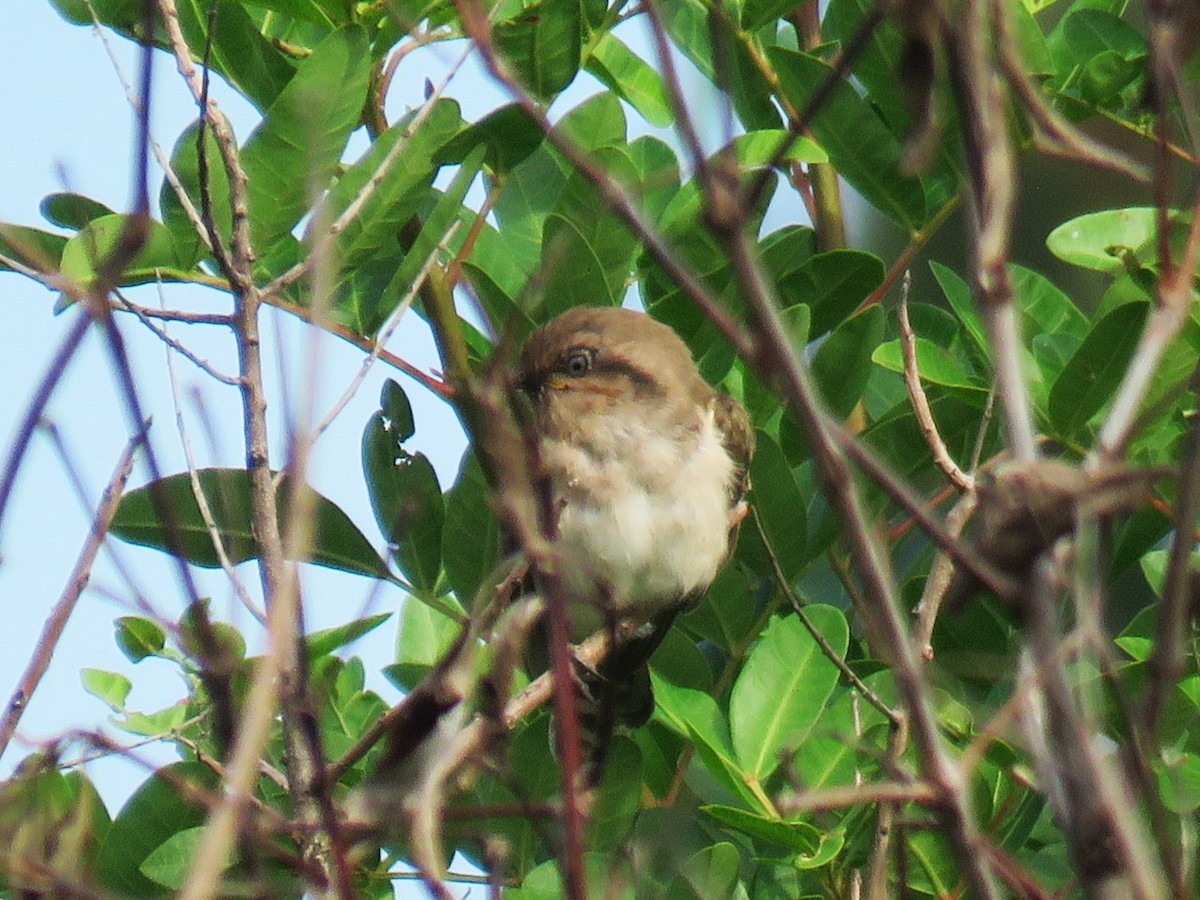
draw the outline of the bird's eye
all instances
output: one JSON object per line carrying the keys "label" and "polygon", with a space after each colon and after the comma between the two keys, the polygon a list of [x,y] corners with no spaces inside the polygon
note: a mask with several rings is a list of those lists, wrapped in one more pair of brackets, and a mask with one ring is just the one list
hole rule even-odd
{"label": "bird's eye", "polygon": [[587,374],[590,370],[592,366],[594,354],[592,351],[585,349],[577,349],[570,352],[565,359],[565,370],[566,374],[577,377]]}

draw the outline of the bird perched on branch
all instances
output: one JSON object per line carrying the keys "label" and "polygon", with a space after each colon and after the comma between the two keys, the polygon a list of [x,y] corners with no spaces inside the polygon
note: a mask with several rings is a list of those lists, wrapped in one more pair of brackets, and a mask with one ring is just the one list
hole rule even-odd
{"label": "bird perched on branch", "polygon": [[571,620],[576,639],[613,618],[646,620],[646,625],[582,680],[599,714],[602,739],[606,724],[641,725],[654,710],[646,663],[680,611],[698,603],[732,551],[738,525],[747,512],[748,469],[755,437],[745,410],[736,400],[715,390],[703,379],[685,343],[672,329],[642,313],[620,308],[576,307],[558,316],[531,335],[520,357],[519,385],[533,403],[533,426],[541,468],[549,480],[566,588],[572,602]]}

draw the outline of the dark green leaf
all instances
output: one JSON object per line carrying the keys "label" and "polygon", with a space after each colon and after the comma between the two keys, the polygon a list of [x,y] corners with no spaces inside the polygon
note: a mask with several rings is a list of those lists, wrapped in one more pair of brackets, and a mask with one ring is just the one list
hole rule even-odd
{"label": "dark green leaf", "polygon": [[[306,559],[318,565],[373,577],[389,578],[387,567],[366,539],[341,509],[318,494],[313,499],[311,540]],[[243,469],[200,469],[197,475],[227,555],[234,564],[258,557],[259,549],[251,530],[252,506],[249,473]],[[174,522],[173,535],[184,558],[199,566],[215,568],[221,564],[194,496],[188,472],[165,477],[157,483],[157,489]],[[168,551],[173,540],[156,510],[150,485],[125,493],[114,517],[111,532],[123,540]],[[275,490],[281,528],[287,528],[290,487],[286,479]]]}
{"label": "dark green leaf", "polygon": [[113,822],[100,848],[98,863],[98,879],[106,889],[125,896],[153,897],[163,894],[162,890],[142,874],[140,867],[147,857],[171,836],[206,823],[208,811],[205,805],[182,790],[180,785],[190,785],[201,791],[211,792],[220,790],[219,776],[207,765],[194,762],[179,762],[165,767],[145,782],[127,802]]}
{"label": "dark green leaf", "polygon": [[811,312],[810,339],[817,338],[839,325],[874,291],[882,284],[885,272],[882,260],[871,254],[855,250],[841,249],[813,255],[780,281],[779,289],[789,305],[803,303],[809,306]]}
{"label": "dark green leaf", "polygon": [[[271,106],[296,73],[289,59],[266,39],[252,20],[245,8],[238,4],[223,4],[216,19],[210,57],[212,67],[226,77],[235,88],[261,111]],[[207,0],[182,0],[177,6],[180,22],[189,46],[198,59],[203,55],[206,43],[210,8]]]}
{"label": "dark green leaf", "polygon": [[90,222],[103,216],[115,215],[114,211],[98,201],[80,194],[67,192],[49,194],[41,202],[40,211],[47,220],[58,226],[75,230],[81,230]]}
{"label": "dark green leaf", "polygon": [[396,547],[396,558],[415,589],[423,593],[433,590],[440,573],[442,536],[445,512],[441,489],[432,465],[424,454],[411,454],[401,446],[402,434],[406,426],[401,409],[400,419],[394,420],[380,412],[371,417],[364,431],[362,442],[363,466],[375,517],[388,542]]}
{"label": "dark green leaf", "polygon": [[743,833],[758,841],[798,853],[811,854],[819,847],[822,833],[811,824],[800,822],[787,822],[774,818],[770,818],[731,807],[715,805],[703,806],[702,811],[723,824]]}
{"label": "dark green leaf", "polygon": [[[751,584],[745,572],[738,566],[728,565],[718,576],[706,593],[703,603],[682,620],[686,627],[726,650],[733,648],[745,639],[756,617]],[[749,522],[742,527],[749,530],[754,522]]]}
{"label": "dark green leaf", "polygon": [[498,561],[500,540],[498,523],[490,507],[490,491],[475,456],[469,453],[464,459],[457,482],[446,496],[446,515],[443,533],[443,562],[448,580],[461,604],[469,608],[486,575],[494,569]]}
{"label": "dark green leaf", "polygon": [[1114,106],[1120,103],[1119,94],[1138,79],[1145,71],[1144,60],[1126,60],[1115,51],[1107,50],[1093,57],[1083,66],[1079,80],[1079,93],[1083,99],[1098,106]]}
{"label": "dark green leaf", "polygon": [[437,198],[431,210],[424,217],[419,231],[408,248],[379,299],[371,308],[370,317],[364,324],[368,334],[374,334],[384,326],[387,318],[401,303],[405,297],[413,295],[417,279],[423,277],[431,259],[438,263],[439,247],[445,246],[448,234],[463,210],[463,199],[479,172],[485,150],[480,146],[460,165],[453,179],[444,192],[433,190],[432,195]]}
{"label": "dark green leaf", "polygon": [[1096,322],[1089,334],[1053,385],[1049,397],[1049,416],[1059,434],[1073,440],[1081,427],[1111,399],[1114,391],[1123,376],[1139,340],[1149,307],[1148,303],[1136,302],[1120,306]]}
{"label": "dark green leaf", "polygon": [[336,31],[318,45],[267,110],[264,121],[242,148],[241,161],[248,180],[247,193],[252,236],[256,249],[263,254],[277,239],[290,232],[308,209],[315,186],[325,186],[333,175],[352,131],[358,127],[369,84],[371,61],[364,32],[353,26]]}
{"label": "dark green leaf", "polygon": [[1112,52],[1122,59],[1129,60],[1146,56],[1148,52],[1145,38],[1135,27],[1108,11],[1094,8],[1074,9],[1062,22],[1063,36],[1079,65],[1086,65],[1095,57],[1106,52]]}
{"label": "dark green leaf", "polygon": [[[761,781],[778,767],[783,752],[797,745],[817,724],[839,678],[838,669],[822,652],[815,640],[797,616],[790,615],[773,622],[751,654],[734,686],[730,701],[730,720],[732,740],[736,756],[746,771]],[[849,640],[848,624],[841,612],[830,606],[811,605],[804,608],[807,616],[837,654],[844,656]]]}
{"label": "dark green leaf", "polygon": [[935,261],[930,261],[930,268],[943,292],[951,309],[964,327],[967,334],[971,339],[979,356],[984,359],[991,359],[990,346],[983,323],[975,308],[970,288],[964,280],[951,269]]}
{"label": "dark green leaf", "polygon": [[405,117],[377,138],[362,158],[341,175],[331,190],[320,219],[322,227],[339,218],[370,182],[379,179],[385,159],[391,162],[368,200],[337,238],[337,252],[340,265],[348,269],[385,248],[400,251],[397,235],[428,195],[438,168],[433,156],[459,131],[462,122],[458,104],[451,100],[440,100],[420,122],[415,114]]}
{"label": "dark green leaf", "polygon": [[[810,124],[812,133],[840,174],[876,208],[910,231],[915,231],[926,219],[924,190],[917,179],[900,174],[900,145],[871,107],[843,79]],[[782,88],[795,108],[802,109],[834,70],[815,56],[771,46],[766,53],[779,76]]]}
{"label": "dark green leaf", "polygon": [[721,842],[705,848],[682,862],[680,873],[668,887],[667,894],[673,900],[707,900],[718,897],[736,897],[745,892],[745,888],[739,885],[741,853],[732,843]]}
{"label": "dark green leaf", "polygon": [[380,409],[397,442],[407,441],[415,434],[416,426],[411,404],[404,389],[392,378],[385,380],[380,392]]}
{"label": "dark green leaf", "polygon": [[882,308],[877,304],[865,309],[845,321],[835,329],[818,349],[812,364],[813,374],[826,402],[835,416],[846,417],[863,394],[870,373],[870,362],[872,355],[882,340],[885,318]]}
{"label": "dark green leaf", "polygon": [[[0,253],[25,265],[38,272],[51,273],[58,271],[62,254],[69,238],[63,236],[24,226],[0,222]],[[10,271],[9,267],[0,261],[0,271]]]}
{"label": "dark green leaf", "polygon": [[444,144],[434,157],[433,162],[440,166],[460,163],[479,145],[487,146],[486,164],[492,172],[507,173],[530,156],[544,141],[544,134],[519,104],[513,103],[498,108],[463,130]]}
{"label": "dark green leaf", "polygon": [[[728,59],[729,89],[734,108],[747,130],[771,129],[780,127],[781,120],[778,110],[771,101],[771,89],[755,63],[736,23],[724,15],[720,7],[697,0],[679,0],[663,5],[659,13],[673,42],[692,64],[712,82],[717,83],[716,58]],[[719,50],[713,43],[714,33],[718,36]]]}
{"label": "dark green leaf", "polygon": [[[172,185],[165,177],[158,197],[164,222],[174,237],[177,255],[181,265],[189,266],[209,254],[195,226],[185,211]],[[229,182],[212,129],[205,129],[205,159],[207,166],[207,182],[210,201],[209,214],[225,247],[229,247],[232,217],[230,203]],[[200,186],[198,147],[198,126],[194,123],[182,133],[176,144],[172,159],[172,167],[198,215],[204,210]]]}
{"label": "dark green leaf", "polygon": [[580,0],[540,0],[515,17],[493,26],[492,34],[496,47],[516,72],[521,83],[539,98],[549,98],[561,91],[573,80],[581,64],[582,16]]}
{"label": "dark green leaf", "polygon": [[117,641],[122,651],[130,661],[136,663],[148,657],[155,656],[161,653],[165,645],[166,632],[159,624],[147,618],[131,616],[126,616],[116,619]]}
{"label": "dark green leaf", "polygon": [[[739,540],[739,555],[752,563],[756,571],[770,572],[771,568],[769,553],[773,555],[785,576],[789,579],[796,575],[807,556],[806,537],[806,504],[797,487],[786,458],[778,443],[766,431],[756,432],[757,443],[750,469],[752,489],[751,497],[752,515],[743,528]],[[755,516],[760,523],[770,545],[765,547],[755,525]]]}

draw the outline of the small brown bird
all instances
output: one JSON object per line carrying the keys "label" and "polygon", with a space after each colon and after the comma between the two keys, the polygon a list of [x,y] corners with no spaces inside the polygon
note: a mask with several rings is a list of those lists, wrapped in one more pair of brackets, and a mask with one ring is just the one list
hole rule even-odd
{"label": "small brown bird", "polygon": [[732,551],[738,525],[747,512],[748,468],[755,436],[743,406],[705,383],[686,345],[672,329],[642,313],[620,308],[576,307],[560,315],[531,335],[520,357],[519,385],[534,402],[534,424],[542,466],[549,478],[558,515],[557,539],[574,604],[571,622],[578,638],[614,615],[648,620],[648,626],[611,654],[587,687],[622,725],[641,725],[654,710],[646,663],[679,612],[698,603]]}

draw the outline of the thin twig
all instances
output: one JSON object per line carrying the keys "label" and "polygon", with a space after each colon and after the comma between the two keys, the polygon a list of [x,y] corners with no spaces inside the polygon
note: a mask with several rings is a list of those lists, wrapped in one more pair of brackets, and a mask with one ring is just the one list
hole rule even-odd
{"label": "thin twig", "polygon": [[313,440],[319,438],[329,427],[358,391],[374,363],[379,357],[421,288],[444,248],[444,244],[453,237],[457,230],[456,222],[440,244],[434,247],[424,262],[417,275],[375,340],[372,348],[361,364],[359,369],[341,396],[327,412],[313,430]]}
{"label": "thin twig", "polygon": [[851,685],[878,711],[894,726],[898,725],[902,718],[898,712],[886,704],[879,695],[862,681],[809,618],[803,604],[793,590],[780,565],[771,540],[766,531],[756,508],[752,507],[751,511],[758,534],[766,550],[778,586],[802,623],[825,657],[834,664]]}
{"label": "thin twig", "polygon": [[898,312],[900,335],[904,364],[904,378],[916,418],[932,454],[934,462],[959,489],[968,493],[974,491],[974,478],[960,468],[951,456],[939,432],[921,381],[917,357],[916,338],[908,316],[908,297],[911,286],[911,273],[906,271],[903,279]]}
{"label": "thin twig", "polygon": [[103,544],[110,524],[120,502],[125,485],[132,469],[135,451],[145,440],[144,429],[129,440],[102,495],[86,540],[62,594],[48,616],[29,662],[0,719],[0,757],[4,753],[27,706],[49,665],[61,636],[81,594],[88,584],[92,565]]}
{"label": "thin twig", "polygon": [[166,351],[166,360],[177,429],[183,449],[192,492],[202,519],[208,532],[219,562],[240,602],[256,621],[265,625],[267,617],[250,596],[227,553],[224,540],[218,528],[200,480],[192,445],[183,415],[180,399],[178,375],[169,344]]}

